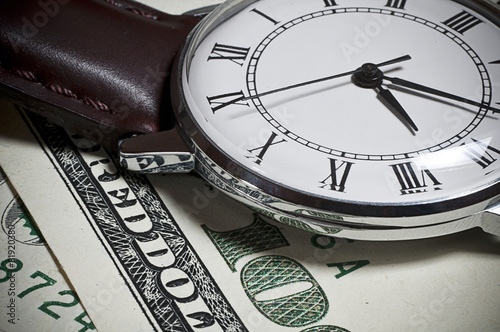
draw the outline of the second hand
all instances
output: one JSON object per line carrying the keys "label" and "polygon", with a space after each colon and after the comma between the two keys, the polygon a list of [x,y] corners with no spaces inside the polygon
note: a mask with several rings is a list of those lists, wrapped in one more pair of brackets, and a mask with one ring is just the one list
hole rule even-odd
{"label": "second hand", "polygon": [[[271,90],[251,96],[239,98],[231,102],[236,102],[254,99],[284,91],[301,87],[334,79],[347,76],[352,75],[359,71],[361,69],[357,69],[342,73],[321,78],[300,83],[295,84],[280,88]],[[406,55],[391,60],[376,64],[377,67],[381,67],[406,61],[411,59],[410,55]]]}

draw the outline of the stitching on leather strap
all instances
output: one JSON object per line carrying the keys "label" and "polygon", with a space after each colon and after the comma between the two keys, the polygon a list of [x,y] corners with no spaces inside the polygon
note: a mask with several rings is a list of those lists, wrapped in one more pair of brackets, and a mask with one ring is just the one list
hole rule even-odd
{"label": "stitching on leather strap", "polygon": [[155,16],[151,14],[149,14],[144,11],[134,7],[126,5],[124,5],[116,1],[112,0],[104,0],[107,2],[115,6],[129,11],[137,15],[138,15],[151,19],[155,20],[159,19]]}
{"label": "stitching on leather strap", "polygon": [[[78,96],[69,89],[60,86],[56,84],[45,84],[37,78],[33,72],[23,70],[19,70],[15,68],[11,68],[10,72],[18,76],[23,79],[31,81],[39,84],[43,87],[51,91],[61,95],[69,97],[84,103],[96,109],[110,114],[114,113],[106,104],[99,101],[86,96],[82,97]],[[128,4],[120,2],[120,0],[103,0],[119,8],[132,12],[132,13],[149,19],[158,20],[158,17],[138,8],[132,6]],[[0,63],[0,68],[3,68],[1,61]]]}
{"label": "stitching on leather strap", "polygon": [[60,86],[56,84],[44,84],[39,80],[36,77],[32,72],[28,71],[20,70],[13,68],[11,72],[16,75],[22,78],[39,84],[43,87],[61,95],[69,97],[84,103],[100,111],[107,112],[105,113],[113,114],[112,110],[104,103],[89,97],[79,97],[69,89]]}

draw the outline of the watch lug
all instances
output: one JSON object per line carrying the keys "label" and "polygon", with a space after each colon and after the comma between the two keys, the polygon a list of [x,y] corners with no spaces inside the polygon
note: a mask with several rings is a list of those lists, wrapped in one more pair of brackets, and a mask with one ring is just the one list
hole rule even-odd
{"label": "watch lug", "polygon": [[119,145],[120,157],[120,162],[123,168],[132,171],[145,174],[164,173],[188,173],[194,169],[195,165],[195,160],[193,155],[184,141],[176,128],[170,130],[144,135],[140,135],[121,141]]}
{"label": "watch lug", "polygon": [[482,226],[483,230],[487,232],[495,235],[500,236],[500,202],[497,202],[485,210],[482,220]]}

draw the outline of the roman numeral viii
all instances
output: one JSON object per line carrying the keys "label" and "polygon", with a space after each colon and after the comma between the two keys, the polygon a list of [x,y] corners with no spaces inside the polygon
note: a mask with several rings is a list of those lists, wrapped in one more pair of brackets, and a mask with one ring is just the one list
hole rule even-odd
{"label": "roman numeral viii", "polygon": [[416,171],[414,166],[410,161],[405,163],[397,164],[391,166],[401,187],[401,194],[403,195],[420,193],[428,191],[429,187],[428,182],[427,184],[426,179],[432,181],[432,188],[435,190],[441,190],[441,184],[433,174],[427,169],[423,169],[419,171]]}
{"label": "roman numeral viii", "polygon": [[321,182],[320,188],[324,189],[325,188],[334,191],[341,192],[345,192],[345,188],[347,180],[353,165],[353,163],[345,161],[340,161],[336,159],[330,159],[330,175]]}
{"label": "roman numeral viii", "polygon": [[[262,146],[257,147],[252,149],[248,149],[248,153],[249,152],[253,154],[250,156],[245,156],[250,159],[252,159],[253,157],[255,163],[260,165],[263,160],[264,156],[267,152],[270,147],[274,145],[286,142],[286,140],[284,139],[280,139],[278,138],[276,133],[272,132],[271,136],[269,138],[266,143]],[[258,152],[257,156],[254,154]]]}
{"label": "roman numeral viii", "polygon": [[228,60],[241,66],[243,65],[248,55],[250,48],[247,48],[235,46],[220,44],[216,43],[213,48],[211,54],[208,58],[208,61],[213,60]]}

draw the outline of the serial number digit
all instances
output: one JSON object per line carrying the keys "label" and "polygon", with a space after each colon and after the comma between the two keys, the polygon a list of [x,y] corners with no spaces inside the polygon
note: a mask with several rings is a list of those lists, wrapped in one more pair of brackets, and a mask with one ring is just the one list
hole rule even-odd
{"label": "serial number digit", "polygon": [[60,315],[49,309],[49,307],[54,306],[67,307],[71,307],[76,305],[79,304],[79,300],[75,292],[69,290],[65,290],[58,293],[61,296],[68,295],[72,297],[73,299],[72,301],[68,303],[59,301],[48,301],[43,303],[38,309],[47,314],[55,319],[59,319]]}
{"label": "serial number digit", "polygon": [[[0,283],[2,283],[8,281],[13,275],[15,273],[21,270],[23,266],[23,264],[19,259],[13,258],[8,258],[10,259],[6,259],[0,263],[0,270],[5,272],[5,276],[4,277],[0,279]],[[11,266],[15,264],[15,267]]]}
{"label": "serial number digit", "polygon": [[32,292],[38,289],[51,286],[55,284],[56,280],[53,279],[47,276],[47,275],[40,271],[37,271],[31,275],[30,278],[34,279],[38,277],[39,277],[46,281],[35,285],[34,285],[20,293],[17,297],[22,298]]}
{"label": "serial number digit", "polygon": [[83,325],[83,327],[77,332],[84,332],[88,330],[95,330],[95,327],[93,323],[91,322],[86,322],[84,319],[84,317],[88,317],[87,313],[85,312],[83,312],[73,320]]}

